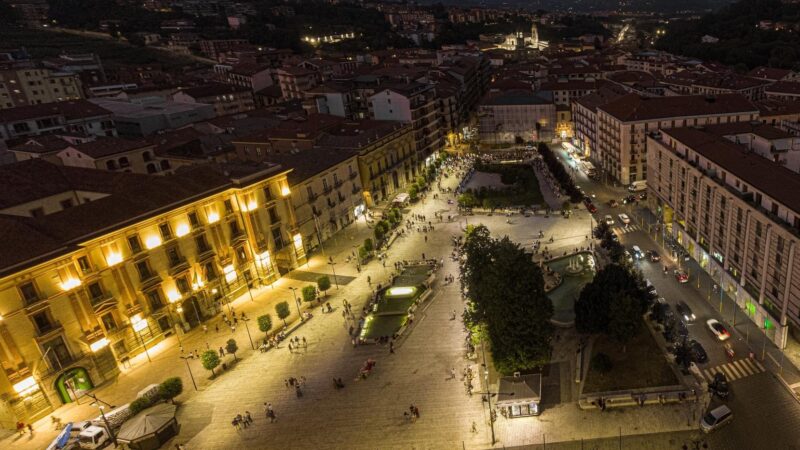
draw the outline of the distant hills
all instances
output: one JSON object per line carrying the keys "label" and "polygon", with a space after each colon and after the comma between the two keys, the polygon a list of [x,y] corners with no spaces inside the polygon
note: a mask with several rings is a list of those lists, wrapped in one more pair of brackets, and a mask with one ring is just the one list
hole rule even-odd
{"label": "distant hills", "polygon": [[443,3],[447,5],[496,7],[505,6],[513,6],[529,10],[564,11],[584,12],[605,11],[616,11],[633,12],[638,11],[671,13],[691,11],[704,11],[715,10],[731,3],[731,0],[424,0],[419,3]]}
{"label": "distant hills", "polygon": [[[731,65],[743,70],[762,65],[781,68],[800,70],[800,3],[784,3],[779,0],[741,0],[714,13],[707,14],[698,20],[674,21],[669,24],[665,35],[656,42],[656,48],[673,53]],[[701,38],[706,35],[720,39],[715,43],[702,43]]]}

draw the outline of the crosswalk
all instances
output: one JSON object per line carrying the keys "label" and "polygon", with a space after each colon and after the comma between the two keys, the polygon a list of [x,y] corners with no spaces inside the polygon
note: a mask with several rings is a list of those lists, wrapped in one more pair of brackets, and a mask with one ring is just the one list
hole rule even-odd
{"label": "crosswalk", "polygon": [[732,381],[760,373],[765,371],[764,367],[756,360],[746,359],[742,359],[720,365],[707,369],[701,371],[702,376],[708,382],[713,381],[714,376],[717,372],[721,372],[725,374],[728,381]]}
{"label": "crosswalk", "polygon": [[641,227],[632,223],[626,226],[622,225],[623,226],[617,226],[613,227],[613,231],[616,233],[621,235],[624,234],[636,231],[641,229]]}

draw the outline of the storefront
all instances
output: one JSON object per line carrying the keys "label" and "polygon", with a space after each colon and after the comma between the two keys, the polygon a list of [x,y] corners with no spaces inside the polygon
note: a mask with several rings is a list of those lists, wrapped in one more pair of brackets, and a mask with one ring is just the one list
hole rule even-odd
{"label": "storefront", "polygon": [[95,387],[88,372],[84,367],[74,367],[66,371],[57,378],[54,386],[57,394],[62,403],[66,404],[75,401],[84,393]]}
{"label": "storefront", "polygon": [[521,375],[516,372],[513,376],[502,377],[499,382],[497,408],[503,415],[509,418],[536,416],[541,413],[540,407],[541,397],[541,375],[537,374]]}

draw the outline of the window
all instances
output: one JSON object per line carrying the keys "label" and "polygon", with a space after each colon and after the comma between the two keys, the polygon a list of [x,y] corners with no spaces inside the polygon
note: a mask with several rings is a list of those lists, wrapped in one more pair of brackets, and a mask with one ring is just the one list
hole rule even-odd
{"label": "window", "polygon": [[285,244],[284,244],[280,227],[279,227],[272,229],[272,235],[276,250],[283,248]]}
{"label": "window", "polygon": [[210,251],[210,247],[204,234],[195,237],[195,241],[197,249],[197,253],[200,254]]}
{"label": "window", "polygon": [[247,261],[247,254],[244,248],[244,246],[241,246],[236,248],[236,254],[237,260],[240,265],[245,264]]}
{"label": "window", "polygon": [[37,207],[39,208],[34,208],[29,211],[32,217],[37,218],[43,217],[45,215],[44,213],[44,209],[41,207]]}
{"label": "window", "polygon": [[204,265],[205,272],[205,276],[208,281],[213,281],[217,279],[218,277],[217,270],[214,262],[209,262]]}
{"label": "window", "polygon": [[140,281],[144,282],[154,276],[154,274],[150,268],[148,263],[145,259],[145,261],[141,261],[136,263],[136,268],[139,275]]}
{"label": "window", "polygon": [[271,190],[269,185],[268,185],[264,187],[263,191],[267,202],[274,200],[274,198]]}
{"label": "window", "polygon": [[39,333],[43,334],[53,330],[55,328],[55,324],[50,318],[47,312],[42,312],[35,314],[31,317]]}
{"label": "window", "polygon": [[109,331],[115,330],[117,329],[117,325],[116,321],[113,316],[113,313],[110,312],[105,314],[101,317],[101,320],[106,330]]}
{"label": "window", "polygon": [[280,218],[275,207],[271,207],[268,209],[268,213],[271,223],[276,223],[280,222]]}
{"label": "window", "polygon": [[183,295],[190,293],[191,289],[189,284],[186,278],[184,277],[180,277],[176,279],[176,285],[180,293]]}
{"label": "window", "polygon": [[313,187],[309,185],[308,187],[307,185],[307,195],[309,199],[313,199],[315,195],[313,189]]}
{"label": "window", "polygon": [[133,235],[128,237],[128,242],[131,252],[134,254],[138,253],[142,251],[142,247],[140,239],[138,235]]}
{"label": "window", "polygon": [[117,165],[116,161],[112,160],[108,160],[110,161],[106,161],[106,164],[107,170],[115,170],[117,169]]}
{"label": "window", "polygon": [[68,199],[60,201],[60,205],[62,209],[67,209],[72,207],[73,205],[73,203],[72,199]]}
{"label": "window", "polygon": [[158,226],[158,227],[163,240],[166,241],[172,239],[172,232],[169,223],[163,223]]}
{"label": "window", "polygon": [[103,297],[104,293],[101,285],[99,281],[89,284],[87,287],[90,297],[93,300],[99,299]]}
{"label": "window", "polygon": [[162,298],[160,289],[154,289],[146,293],[146,296],[148,300],[151,310],[155,311],[160,309],[165,305]]}
{"label": "window", "polygon": [[33,282],[28,282],[19,286],[19,290],[22,297],[28,305],[40,300],[40,297]]}
{"label": "window", "polygon": [[176,245],[167,249],[167,254],[170,266],[170,267],[174,267],[179,265],[184,262],[184,260],[179,251]]}
{"label": "window", "polygon": [[231,214],[233,213],[233,209],[232,204],[230,199],[226,199],[224,202],[224,206],[226,214]]}
{"label": "window", "polygon": [[82,256],[77,259],[77,261],[79,266],[82,272],[85,273],[89,272],[92,270],[88,259],[86,256]]}
{"label": "window", "polygon": [[41,345],[43,354],[48,356],[47,357],[48,362],[53,370],[61,370],[67,365],[72,362],[72,357],[62,337],[58,337]]}
{"label": "window", "polygon": [[129,167],[130,165],[130,163],[127,157],[121,157],[119,160],[119,166],[123,168],[125,167]]}
{"label": "window", "polygon": [[161,170],[165,171],[171,169],[171,165],[169,160],[162,160],[160,163]]}
{"label": "window", "polygon": [[231,237],[236,237],[242,234],[241,230],[236,220],[234,220],[229,223],[230,233],[231,231]]}
{"label": "window", "polygon": [[157,172],[157,169],[155,165],[156,164],[150,163],[146,165],[146,170],[148,174],[152,174]]}
{"label": "window", "polygon": [[188,212],[188,217],[190,224],[193,229],[196,229],[201,227],[201,225],[196,212],[190,212],[189,214]]}

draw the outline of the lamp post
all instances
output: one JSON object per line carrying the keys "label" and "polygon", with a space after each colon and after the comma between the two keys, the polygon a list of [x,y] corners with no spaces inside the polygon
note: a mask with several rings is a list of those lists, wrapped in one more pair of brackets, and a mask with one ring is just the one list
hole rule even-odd
{"label": "lamp post", "polygon": [[360,265],[360,257],[359,250],[357,245],[353,245],[352,247],[354,251],[357,268],[357,269],[360,273],[361,266]]}
{"label": "lamp post", "polygon": [[188,361],[189,358],[184,356],[178,356],[185,361],[187,369],[189,373],[194,389],[197,391],[198,389],[189,364]]}
{"label": "lamp post", "polygon": [[139,324],[147,319],[139,319],[138,321],[130,323],[136,335],[138,336],[142,343],[144,351],[149,362],[152,362],[147,349],[146,344],[140,332],[141,329],[148,325],[145,321],[144,326],[139,326]]}
{"label": "lamp post", "polygon": [[254,350],[255,348],[247,323],[250,319],[245,317],[243,317],[240,319],[245,325],[246,331],[248,335],[249,340],[251,344],[251,348]]}
{"label": "lamp post", "polygon": [[491,399],[492,395],[488,393],[489,391],[489,372],[488,367],[486,364],[486,357],[485,353],[484,342],[481,337],[481,346],[483,362],[484,377],[489,413],[489,418],[491,433],[491,440],[492,446],[496,443],[494,425],[494,420],[493,411],[491,405]]}
{"label": "lamp post", "polygon": [[335,285],[338,291],[339,288],[338,283],[334,268],[336,264],[333,260],[332,256],[329,256],[329,260],[327,264],[331,266]]}
{"label": "lamp post", "polygon": [[104,413],[104,405],[99,404],[102,403],[109,406],[112,406],[107,404],[107,403],[100,400],[95,395],[91,394],[85,394],[96,401],[92,404],[100,410],[102,418],[115,446],[118,446],[117,438],[110,425]]}
{"label": "lamp post", "polygon": [[295,287],[287,287],[292,291],[293,295],[293,298],[298,312],[298,316],[299,316],[301,321],[303,321],[303,319],[296,294],[296,291],[299,289]]}

